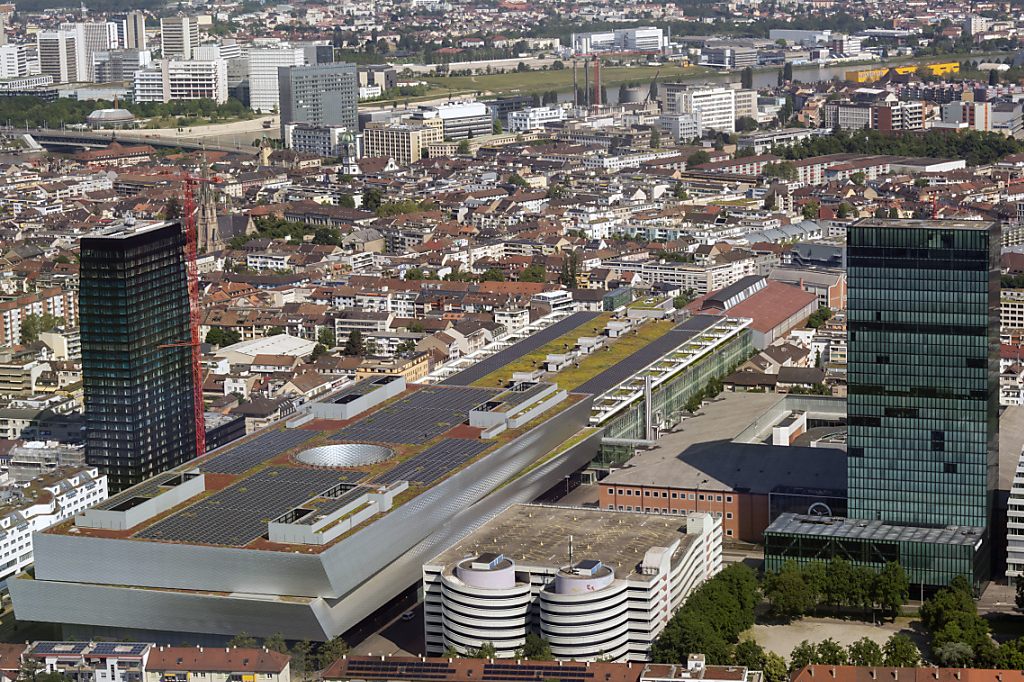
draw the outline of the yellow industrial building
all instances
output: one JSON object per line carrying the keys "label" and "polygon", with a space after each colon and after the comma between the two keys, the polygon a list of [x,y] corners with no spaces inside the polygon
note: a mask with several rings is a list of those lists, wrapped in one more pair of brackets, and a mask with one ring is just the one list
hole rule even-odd
{"label": "yellow industrial building", "polygon": [[846,80],[855,83],[870,83],[879,81],[888,75],[907,75],[919,72],[924,72],[932,76],[942,76],[959,73],[960,65],[957,61],[940,63],[920,65],[908,65],[893,67],[885,67],[848,71],[845,75]]}

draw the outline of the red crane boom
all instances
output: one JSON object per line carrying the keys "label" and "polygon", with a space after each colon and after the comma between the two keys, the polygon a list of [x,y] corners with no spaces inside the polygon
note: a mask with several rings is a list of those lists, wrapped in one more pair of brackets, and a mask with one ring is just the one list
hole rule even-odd
{"label": "red crane boom", "polygon": [[204,409],[200,338],[200,315],[198,269],[197,263],[198,243],[195,196],[195,187],[201,182],[207,179],[185,174],[182,179],[184,199],[184,227],[186,239],[185,251],[187,268],[187,279],[190,315],[190,337],[193,389],[196,457],[202,456],[206,451],[205,413]]}

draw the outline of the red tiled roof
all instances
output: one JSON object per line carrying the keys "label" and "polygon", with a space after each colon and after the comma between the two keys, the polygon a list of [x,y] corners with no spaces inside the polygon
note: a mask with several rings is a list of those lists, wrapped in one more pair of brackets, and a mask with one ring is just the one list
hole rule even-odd
{"label": "red tiled roof", "polygon": [[1024,682],[1024,672],[1016,670],[939,668],[899,668],[883,667],[811,665],[803,668],[791,678],[792,682]]}
{"label": "red tiled roof", "polygon": [[156,647],[151,649],[147,663],[147,669],[164,672],[171,671],[210,672],[251,672],[280,674],[291,660],[289,655],[262,649],[251,648],[191,647]]}
{"label": "red tiled roof", "polygon": [[770,280],[764,288],[750,296],[727,311],[728,316],[751,318],[753,321],[749,328],[761,332],[767,332],[777,327],[806,307],[815,303],[817,296],[798,287]]}

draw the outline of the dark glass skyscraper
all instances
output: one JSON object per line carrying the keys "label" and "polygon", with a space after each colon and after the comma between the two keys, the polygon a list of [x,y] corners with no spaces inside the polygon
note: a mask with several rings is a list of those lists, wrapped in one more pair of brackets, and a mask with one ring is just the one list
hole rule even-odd
{"label": "dark glass skyscraper", "polygon": [[988,526],[998,463],[998,396],[999,232],[996,224],[984,222],[867,220],[852,226],[848,236],[848,313],[849,517],[923,526]]}
{"label": "dark glass skyscraper", "polygon": [[184,345],[190,338],[189,307],[183,228],[178,221],[133,225],[119,224],[81,238],[79,299],[85,399],[87,462],[107,472],[111,488],[121,490],[195,457],[195,431],[190,346]]}
{"label": "dark glass skyscraper", "polygon": [[998,467],[998,343],[1000,230],[997,223],[976,221],[867,219],[850,226],[847,239],[848,315],[848,518],[825,518],[783,513],[765,531],[766,570],[778,570],[786,560],[811,561],[839,557],[857,564],[876,568],[896,560],[907,570],[912,585],[938,587],[960,575],[970,577],[976,585],[989,579],[990,559],[989,525]]}

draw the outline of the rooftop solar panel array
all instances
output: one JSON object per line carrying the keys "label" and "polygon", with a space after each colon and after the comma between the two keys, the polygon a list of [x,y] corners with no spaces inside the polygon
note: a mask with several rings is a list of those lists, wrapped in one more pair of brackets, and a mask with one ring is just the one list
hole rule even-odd
{"label": "rooftop solar panel array", "polygon": [[637,373],[717,322],[722,318],[706,315],[698,315],[675,327],[670,331],[620,361],[573,390],[573,392],[592,394],[596,396],[604,393]]}
{"label": "rooftop solar panel array", "polygon": [[406,679],[429,680],[446,680],[456,672],[447,662],[431,662],[427,661],[419,662],[398,662],[375,660],[349,660],[347,664],[347,672],[354,677],[358,677],[370,679]]}
{"label": "rooftop solar panel array", "polygon": [[498,390],[450,386],[428,386],[336,432],[332,437],[337,440],[378,443],[405,444],[421,444],[429,441],[467,420],[469,411],[497,394]]}
{"label": "rooftop solar panel array", "polygon": [[428,484],[444,476],[478,454],[490,447],[491,443],[485,441],[465,439],[445,439],[420,453],[401,463],[391,470],[374,479],[379,483],[390,484],[397,481],[405,480],[417,483]]}
{"label": "rooftop solar panel array", "polygon": [[252,440],[232,448],[214,457],[199,466],[202,472],[226,474],[240,474],[264,462],[269,460],[317,435],[316,432],[296,429],[291,430],[277,430],[263,434]]}
{"label": "rooftop solar panel array", "polygon": [[365,477],[364,473],[332,470],[280,467],[269,467],[185,508],[137,533],[135,537],[147,539],[229,546],[244,546],[267,533],[267,523],[341,483],[349,482],[354,483]]}
{"label": "rooftop solar panel array", "polygon": [[146,643],[103,642],[99,642],[92,646],[90,653],[100,655],[128,655],[137,656],[142,654],[150,645]]}
{"label": "rooftop solar panel array", "polygon": [[570,315],[564,319],[530,336],[460,372],[444,380],[441,384],[454,385],[469,385],[476,381],[552,341],[574,329],[597,317],[602,313],[594,312],[578,312]]}
{"label": "rooftop solar panel array", "polygon": [[532,664],[523,662],[515,664],[507,663],[493,663],[485,664],[482,680],[486,682],[515,682],[529,680],[545,680],[549,679],[565,681],[580,681],[593,678],[595,674],[584,665],[548,665]]}
{"label": "rooftop solar panel array", "polygon": [[89,648],[90,644],[86,642],[48,641],[38,641],[32,647],[31,652],[37,654],[45,654],[76,655],[80,654]]}

